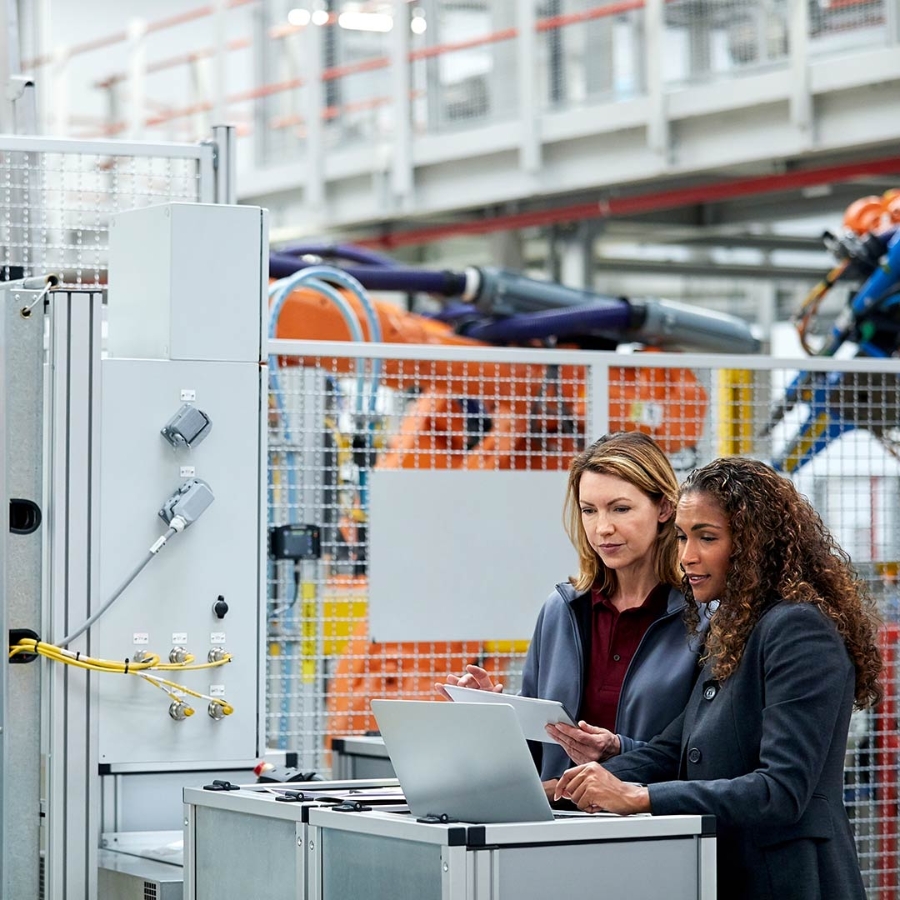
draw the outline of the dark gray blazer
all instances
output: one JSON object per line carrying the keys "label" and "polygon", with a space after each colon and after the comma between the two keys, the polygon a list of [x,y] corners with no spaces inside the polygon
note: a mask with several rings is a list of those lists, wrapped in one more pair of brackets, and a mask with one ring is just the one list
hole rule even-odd
{"label": "dark gray blazer", "polygon": [[[658,734],[682,711],[700,672],[698,661],[701,637],[690,638],[682,616],[686,603],[680,591],[673,589],[669,593],[666,612],[652,623],[644,635],[626,672],[619,699],[615,725],[624,753]],[[570,583],[560,583],[548,599],[540,612],[523,671],[521,695],[560,701],[576,719],[581,715],[587,665],[591,655],[590,642],[592,615],[591,590],[577,593]],[[555,743],[530,743],[542,780],[557,778],[573,764],[562,747]]]}
{"label": "dark gray blazer", "polygon": [[832,621],[811,604],[776,603],[765,612],[752,632],[737,671],[722,684],[704,669],[683,712],[661,735],[645,746],[603,764],[620,779],[648,783],[653,814],[714,814],[717,820],[718,896],[726,900],[864,900],[865,894],[850,825],[843,804],[843,764],[855,690],[854,667]]}

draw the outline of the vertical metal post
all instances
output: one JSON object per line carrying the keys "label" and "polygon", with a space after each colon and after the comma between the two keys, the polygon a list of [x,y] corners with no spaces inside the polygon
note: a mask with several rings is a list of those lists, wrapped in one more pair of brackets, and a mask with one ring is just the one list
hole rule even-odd
{"label": "vertical metal post", "polygon": [[412,206],[414,185],[412,153],[412,143],[411,78],[409,56],[410,43],[409,6],[404,0],[394,0],[392,9],[394,25],[391,32],[390,44],[391,62],[391,88],[395,114],[391,143],[392,159],[390,178],[392,199],[398,209],[408,209]]}
{"label": "vertical metal post", "polygon": [[133,141],[142,138],[144,127],[146,87],[147,58],[146,41],[147,23],[141,19],[132,19],[128,27],[129,49],[128,84],[129,92],[128,134]]}
{"label": "vertical metal post", "polygon": [[[8,897],[8,843],[13,810],[9,799],[8,786],[14,778],[9,763],[9,744],[8,685],[9,665],[5,654],[0,666],[0,894]],[[0,584],[6,584],[6,536],[8,532],[8,509],[7,496],[5,428],[0,428],[0,498],[0,533],[5,537],[0,542]],[[8,388],[6,375],[8,347],[5,334],[6,328],[5,316],[0,316],[0,421],[6,422],[6,396]],[[5,644],[8,631],[8,622],[6,596],[0,604],[0,634]]]}
{"label": "vertical metal post", "polygon": [[724,456],[752,454],[755,436],[758,432],[757,423],[754,419],[754,411],[758,406],[754,392],[755,373],[749,370],[735,369],[722,369],[717,374],[717,391],[719,426],[717,432],[717,454]]}
{"label": "vertical metal post", "polygon": [[233,204],[237,203],[236,184],[236,131],[233,125],[218,125],[213,127],[213,132],[215,179],[215,202],[221,204]]}
{"label": "vertical metal post", "polygon": [[[7,341],[3,358],[2,422],[5,441],[11,453],[2,456],[6,481],[1,504],[5,513],[9,508],[8,498],[34,503],[42,512],[43,376],[43,305],[35,305],[26,317],[20,312],[38,299],[40,292],[11,289],[2,294],[4,331]],[[4,729],[6,744],[4,759],[10,776],[2,787],[7,809],[14,817],[15,828],[7,827],[5,841],[6,862],[0,895],[27,898],[38,898],[40,866],[41,734],[41,668],[39,662],[6,666],[6,695],[3,702],[14,728]],[[5,575],[0,582],[3,586],[5,623],[0,624],[0,632],[5,638],[8,628],[23,628],[41,635],[42,597],[42,524],[36,514],[32,522],[15,520],[16,534],[2,526]]]}
{"label": "vertical metal post", "polygon": [[789,48],[791,72],[790,120],[798,133],[798,149],[810,149],[813,143],[813,104],[810,83],[809,54],[809,10],[807,0],[791,0],[789,26]]}
{"label": "vertical metal post", "polygon": [[521,139],[519,149],[519,165],[521,170],[529,175],[535,175],[540,171],[542,160],[542,149],[540,139],[538,122],[540,113],[536,79],[537,39],[536,22],[536,9],[534,0],[521,0],[516,9],[516,66],[517,70],[519,117],[521,125]]}
{"label": "vertical metal post", "polygon": [[184,830],[183,841],[183,868],[185,875],[183,886],[183,900],[196,900],[196,863],[194,858],[196,837],[196,806],[192,804],[186,804],[184,808],[183,826]]}
{"label": "vertical metal post", "polygon": [[0,132],[15,133],[12,99],[9,95],[10,78],[21,73],[21,61],[20,57],[18,5],[17,0],[0,0],[0,90]]}
{"label": "vertical metal post", "polygon": [[593,361],[589,367],[588,379],[590,391],[590,413],[588,417],[585,438],[585,447],[609,431],[609,409],[610,403],[609,380],[609,364]]}
{"label": "vertical metal post", "polygon": [[304,207],[314,220],[319,219],[325,201],[324,140],[323,112],[325,107],[325,95],[322,78],[323,66],[323,29],[314,25],[305,27],[301,35],[303,44],[302,51],[306,59],[306,104],[304,112],[306,127],[306,181],[304,187]]}
{"label": "vertical metal post", "polygon": [[698,877],[699,885],[698,896],[699,900],[713,900],[717,895],[716,840],[710,836],[694,837],[698,845]]}
{"label": "vertical metal post", "polygon": [[649,110],[647,128],[647,143],[650,150],[664,159],[668,159],[670,142],[667,106],[663,80],[662,61],[664,57],[664,0],[647,0],[644,10],[645,62],[645,70],[644,75],[649,103]]}
{"label": "vertical metal post", "polygon": [[[323,887],[322,882],[322,830],[319,826],[308,825],[306,832],[307,847],[305,873],[305,893],[298,895],[311,900],[322,900]],[[298,848],[298,853],[302,856],[304,847]]]}
{"label": "vertical metal post", "polygon": [[[428,57],[424,60],[426,103],[426,133],[436,133],[442,130],[445,116],[443,110],[444,100],[440,66],[441,58],[437,55]],[[443,28],[441,13],[441,5],[439,0],[422,0],[421,8],[425,11],[427,24],[425,35],[426,47],[431,48],[441,43]]]}
{"label": "vertical metal post", "polygon": [[[49,518],[48,629],[50,639],[60,639],[90,616],[97,593],[99,568],[97,564],[99,489],[99,414],[101,294],[89,292],[56,293],[50,306],[50,353]],[[97,681],[87,672],[56,665],[46,673],[49,684],[48,786],[47,795],[48,837],[47,896],[60,900],[93,900],[96,896],[100,809],[97,739]],[[90,653],[91,636],[89,631],[68,645],[73,650]]]}
{"label": "vertical metal post", "polygon": [[900,4],[895,0],[885,0],[884,6],[885,22],[888,44],[895,45],[900,43]]}
{"label": "vertical metal post", "polygon": [[214,7],[214,27],[215,41],[214,74],[212,89],[212,122],[223,122],[226,118],[226,103],[228,75],[227,55],[228,51],[227,36],[227,23],[226,18],[229,6],[225,0],[216,0]]}

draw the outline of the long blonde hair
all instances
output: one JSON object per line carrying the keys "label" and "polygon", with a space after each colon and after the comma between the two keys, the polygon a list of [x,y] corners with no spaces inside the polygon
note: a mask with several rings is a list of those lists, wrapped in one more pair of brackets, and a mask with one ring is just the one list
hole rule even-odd
{"label": "long blonde hair", "polygon": [[615,476],[638,488],[655,502],[667,499],[672,506],[673,514],[667,521],[659,523],[654,555],[654,567],[659,582],[675,587],[681,587],[681,580],[674,523],[674,510],[678,497],[678,481],[669,460],[654,440],[641,432],[618,432],[603,436],[574,458],[570,466],[564,517],[566,531],[579,556],[579,574],[571,579],[576,590],[583,591],[594,585],[607,595],[614,593],[618,586],[615,572],[606,567],[589,543],[582,524],[579,492],[581,479],[585,471]]}

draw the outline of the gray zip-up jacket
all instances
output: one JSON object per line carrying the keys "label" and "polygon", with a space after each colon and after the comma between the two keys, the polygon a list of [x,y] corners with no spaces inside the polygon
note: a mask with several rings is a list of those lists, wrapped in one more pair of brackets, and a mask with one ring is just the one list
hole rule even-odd
{"label": "gray zip-up jacket", "polygon": [[[664,730],[683,711],[699,672],[698,659],[702,638],[690,637],[682,617],[686,602],[680,591],[672,589],[669,595],[666,613],[652,623],[642,639],[625,675],[618,704],[615,726],[623,753],[640,746]],[[560,701],[576,719],[580,717],[587,666],[590,656],[591,614],[591,590],[579,593],[568,583],[560,583],[548,599],[540,612],[523,671],[522,695]],[[562,747],[555,743],[531,743],[532,752],[539,767],[542,781],[557,778],[573,764]]]}

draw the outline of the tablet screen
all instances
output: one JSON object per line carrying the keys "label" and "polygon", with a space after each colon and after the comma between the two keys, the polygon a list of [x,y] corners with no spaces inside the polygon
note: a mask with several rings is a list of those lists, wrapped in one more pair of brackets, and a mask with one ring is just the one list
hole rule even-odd
{"label": "tablet screen", "polygon": [[575,723],[560,701],[546,700],[448,685],[443,686],[454,701],[473,703],[501,703],[511,705],[515,711],[525,737],[530,740],[555,743],[545,730],[545,725],[553,723],[564,723],[575,727]]}

